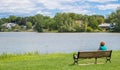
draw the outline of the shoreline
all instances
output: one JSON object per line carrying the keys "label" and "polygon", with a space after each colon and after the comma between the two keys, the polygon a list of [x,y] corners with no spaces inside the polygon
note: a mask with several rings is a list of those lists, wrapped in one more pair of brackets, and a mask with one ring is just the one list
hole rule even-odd
{"label": "shoreline", "polygon": [[20,32],[0,32],[1,33],[120,33],[120,32],[31,32],[24,31]]}

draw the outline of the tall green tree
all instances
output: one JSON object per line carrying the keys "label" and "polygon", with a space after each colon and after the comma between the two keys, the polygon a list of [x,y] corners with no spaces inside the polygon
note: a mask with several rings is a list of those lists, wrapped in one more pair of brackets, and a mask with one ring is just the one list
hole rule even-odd
{"label": "tall green tree", "polygon": [[27,29],[31,29],[32,27],[32,23],[30,22],[28,22],[26,23]]}
{"label": "tall green tree", "polygon": [[57,13],[54,17],[55,22],[57,25],[57,31],[63,24],[64,17],[63,19],[62,14],[63,13]]}
{"label": "tall green tree", "polygon": [[120,9],[117,9],[117,10],[109,15],[107,19],[110,23],[115,23],[115,28],[114,26],[113,31],[118,32],[120,32]]}
{"label": "tall green tree", "polygon": [[1,22],[2,24],[7,23],[9,22],[8,18],[1,18]]}
{"label": "tall green tree", "polygon": [[[58,31],[63,31],[64,33],[64,30],[67,31],[72,31],[73,27],[73,22],[74,24],[73,18],[74,20],[74,14],[68,13],[57,13],[54,18],[55,22],[57,25]],[[62,28],[63,30],[61,30]],[[67,30],[67,29],[68,29],[69,30]]]}
{"label": "tall green tree", "polygon": [[69,17],[74,20],[77,20],[78,18],[77,14],[75,13],[68,13]]}
{"label": "tall green tree", "polygon": [[99,24],[104,23],[104,17],[98,17],[96,18],[98,23]]}
{"label": "tall green tree", "polygon": [[35,25],[34,29],[39,32],[43,32],[43,26],[44,20],[43,15],[39,14],[38,14],[34,16],[35,24]]}
{"label": "tall green tree", "polygon": [[9,18],[9,22],[16,23],[16,21],[17,17],[15,16],[9,16],[8,20]]}
{"label": "tall green tree", "polygon": [[44,16],[44,20],[43,27],[45,29],[49,29],[49,26],[51,22],[51,18],[48,16]]}
{"label": "tall green tree", "polygon": [[21,25],[22,23],[21,24],[22,20],[22,17],[16,17],[16,24]]}
{"label": "tall green tree", "polygon": [[97,18],[94,17],[96,16],[89,16],[89,20],[88,18],[89,23],[88,25],[92,28],[95,29],[99,28],[98,27],[98,23]]}
{"label": "tall green tree", "polygon": [[45,25],[49,28],[46,28],[50,31],[53,30],[57,30],[57,25],[53,19],[52,18],[47,21],[47,25]]}
{"label": "tall green tree", "polygon": [[19,17],[20,21],[19,25],[26,25],[27,19],[24,17],[21,18],[20,19]]}
{"label": "tall green tree", "polygon": [[0,18],[0,33],[2,28],[2,22]]}

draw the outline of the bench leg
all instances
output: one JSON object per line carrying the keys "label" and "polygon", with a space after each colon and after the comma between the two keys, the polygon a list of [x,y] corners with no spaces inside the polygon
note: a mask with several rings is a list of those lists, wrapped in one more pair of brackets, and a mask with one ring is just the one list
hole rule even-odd
{"label": "bench leg", "polygon": [[109,57],[106,57],[106,64],[108,60],[111,64],[111,61]]}
{"label": "bench leg", "polygon": [[73,54],[74,64],[78,64],[78,59],[76,54]]}
{"label": "bench leg", "polygon": [[74,59],[74,64],[78,64],[78,59]]}
{"label": "bench leg", "polygon": [[95,64],[97,64],[97,58],[95,58]]}

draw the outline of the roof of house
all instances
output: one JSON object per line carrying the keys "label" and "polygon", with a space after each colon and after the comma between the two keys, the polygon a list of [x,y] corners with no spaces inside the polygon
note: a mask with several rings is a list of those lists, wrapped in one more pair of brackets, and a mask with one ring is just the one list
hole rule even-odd
{"label": "roof of house", "polygon": [[111,24],[109,23],[103,23],[98,26],[100,27],[111,27]]}
{"label": "roof of house", "polygon": [[6,23],[1,25],[3,26],[1,27],[5,27],[10,28],[15,26],[17,24],[13,23]]}

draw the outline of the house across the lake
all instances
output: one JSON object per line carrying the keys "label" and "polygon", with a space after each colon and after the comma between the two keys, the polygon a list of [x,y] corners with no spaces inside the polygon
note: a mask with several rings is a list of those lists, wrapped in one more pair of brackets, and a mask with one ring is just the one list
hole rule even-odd
{"label": "house across the lake", "polygon": [[2,26],[2,28],[6,28],[10,29],[16,25],[15,23],[4,23]]}
{"label": "house across the lake", "polygon": [[110,29],[114,28],[115,23],[111,24],[113,23],[103,23],[98,26],[101,28]]}

